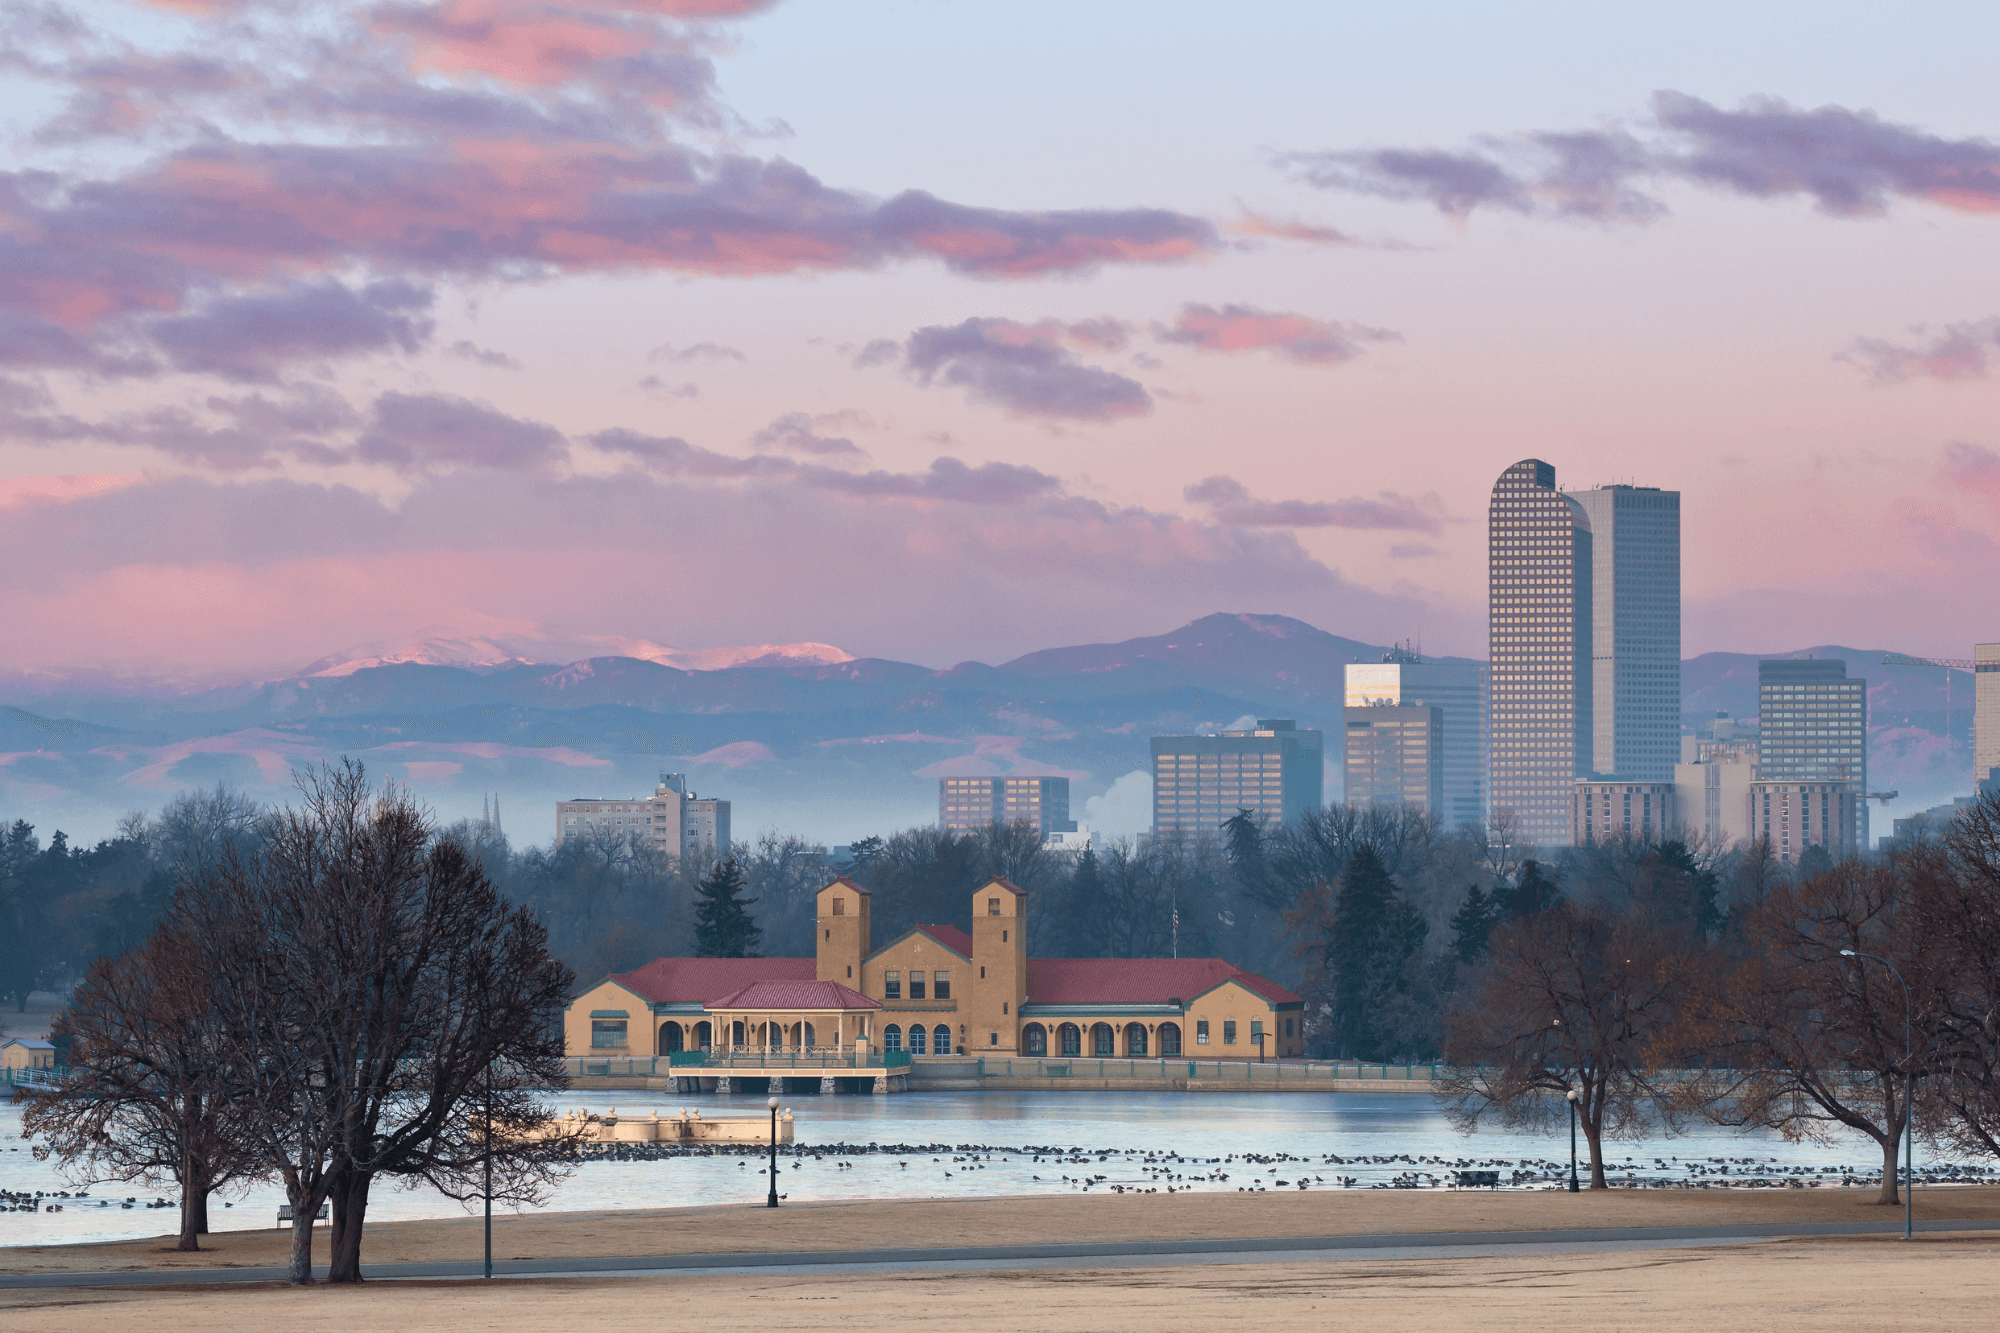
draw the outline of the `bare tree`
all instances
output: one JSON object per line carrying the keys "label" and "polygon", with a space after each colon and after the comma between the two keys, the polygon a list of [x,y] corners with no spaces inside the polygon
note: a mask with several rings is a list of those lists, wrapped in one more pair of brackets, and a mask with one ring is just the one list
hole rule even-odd
{"label": "bare tree", "polygon": [[229,1105],[216,1086],[220,1033],[209,987],[200,973],[200,949],[170,923],[159,927],[141,948],[127,955],[97,958],[56,1025],[70,1039],[69,1076],[60,1088],[37,1091],[23,1117],[23,1136],[38,1138],[37,1158],[56,1157],[69,1172],[90,1180],[173,1180],[181,1193],[179,1250],[200,1250],[198,1236],[208,1233],[208,1196],[230,1181],[261,1173]]}
{"label": "bare tree", "polygon": [[2000,794],[1987,794],[1955,821],[1942,846],[1907,851],[1898,864],[1910,885],[1910,935],[1937,955],[1931,972],[1930,1003],[1935,1006],[1935,1066],[1916,1111],[1927,1135],[1963,1152],[2000,1156]]}
{"label": "bare tree", "polygon": [[[557,1020],[574,976],[548,953],[546,932],[527,910],[507,906],[464,846],[432,838],[428,819],[404,792],[372,789],[359,763],[300,774],[301,805],[272,815],[254,857],[227,854],[216,869],[189,882],[176,907],[197,940],[221,1022],[220,1085],[262,1164],[282,1180],[294,1211],[291,1280],[310,1283],[310,1225],[323,1200],[335,1202],[331,1279],[356,1282],[369,1186],[379,1174],[414,1176],[460,1191],[491,1137],[506,1190],[527,1195],[556,1164],[540,1143],[549,1115],[528,1087],[566,1085]],[[490,1094],[507,1133],[486,1135],[482,1110]]]}
{"label": "bare tree", "polygon": [[1702,945],[1685,931],[1662,925],[1639,913],[1614,913],[1599,905],[1562,902],[1491,932],[1488,961],[1446,1015],[1443,1046],[1447,1066],[1435,1093],[1448,1116],[1466,1133],[1489,1115],[1508,1126],[1557,1124],[1567,1116],[1567,1093],[1576,1092],[1576,1113],[1589,1150],[1591,1189],[1605,1188],[1603,1139],[1637,1135],[1651,1110],[1673,1122],[1675,1108],[1662,1102],[1647,1071],[1656,1064],[1658,1042],[1680,1014],[1702,964]]}
{"label": "bare tree", "polygon": [[[1876,1141],[1884,1156],[1881,1204],[1899,1201],[1896,1172],[1907,1107],[1904,1096],[1905,1074],[1921,1079],[1929,1072],[1927,1034],[1934,1031],[1937,957],[1915,947],[1906,913],[1910,885],[1904,871],[1853,860],[1811,879],[1778,887],[1742,916],[1740,948],[1729,968],[1715,973],[1662,1055],[1693,1072],[1675,1087],[1681,1106],[1698,1109],[1717,1123],[1769,1127],[1791,1137],[1827,1141],[1837,1125],[1858,1131]],[[1876,961],[1842,955],[1843,949],[1887,958],[1909,985],[1915,1012],[1908,1017],[1919,1037],[1914,1065],[1906,1058],[1906,996],[1895,975]]]}

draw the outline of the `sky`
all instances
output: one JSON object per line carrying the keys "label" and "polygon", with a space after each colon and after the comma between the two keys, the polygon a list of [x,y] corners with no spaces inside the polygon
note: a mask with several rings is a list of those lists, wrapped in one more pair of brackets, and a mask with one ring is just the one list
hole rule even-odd
{"label": "sky", "polygon": [[1485,498],[1508,463],[1539,456],[1571,487],[1623,481],[1682,491],[1686,652],[1777,652],[1829,641],[1954,658],[1999,635],[2000,116],[1989,90],[2000,12],[1977,5],[1690,4],[1643,16],[1596,5],[1090,5],[718,0],[24,3],[0,20],[0,607],[10,671],[194,680],[269,673],[424,639],[722,647],[806,642],[935,665],[1151,633],[1217,610],[1289,614],[1351,638],[1485,656]]}

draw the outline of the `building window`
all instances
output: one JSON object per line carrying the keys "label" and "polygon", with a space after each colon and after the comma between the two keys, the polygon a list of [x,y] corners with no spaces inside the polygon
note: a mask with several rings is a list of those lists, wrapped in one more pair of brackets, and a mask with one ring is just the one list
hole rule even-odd
{"label": "building window", "polygon": [[732,1045],[738,1047],[746,1046],[745,1024],[739,1020],[731,1023]]}
{"label": "building window", "polygon": [[885,1052],[896,1052],[902,1050],[902,1031],[899,1025],[891,1024],[883,1031],[883,1048]]}
{"label": "building window", "polygon": [[1148,1055],[1148,1034],[1145,1025],[1135,1022],[1127,1025],[1126,1034],[1127,1056],[1133,1058],[1142,1058]]}
{"label": "building window", "polygon": [[952,1035],[948,1026],[940,1024],[933,1031],[933,1053],[939,1055],[949,1055],[953,1053]]}
{"label": "building window", "polygon": [[997,1047],[998,1039],[998,1032],[993,1032],[989,1034],[989,1045]]}
{"label": "building window", "polygon": [[912,1000],[921,1000],[925,998],[926,974],[920,970],[911,970],[909,978],[908,998]]}
{"label": "building window", "polygon": [[1025,1055],[1038,1057],[1047,1055],[1047,1031],[1040,1023],[1031,1023],[1022,1028],[1022,1050]]}
{"label": "building window", "polygon": [[1231,1019],[1223,1021],[1223,1044],[1235,1044],[1237,1033],[1237,1024],[1235,1020]]}
{"label": "building window", "polygon": [[1285,1021],[1285,1034],[1288,1038],[1294,1034],[1294,1020],[1288,1017]]}
{"label": "building window", "polygon": [[927,1037],[926,1029],[920,1024],[912,1024],[908,1036],[908,1050],[911,1055],[921,1055],[926,1053]]}
{"label": "building window", "polygon": [[1000,901],[997,897],[988,899],[988,912],[989,916],[996,916],[1000,915]]}
{"label": "building window", "polygon": [[1003,1017],[1009,1013],[1009,1006],[1010,1002],[1006,1001],[1003,1001]]}
{"label": "building window", "polygon": [[896,1000],[901,998],[901,988],[900,971],[885,971],[884,978],[884,993],[885,999]]}
{"label": "building window", "polygon": [[1100,1057],[1115,1056],[1115,1031],[1110,1025],[1099,1022],[1092,1027],[1093,1054]]}
{"label": "building window", "polygon": [[1008,942],[1009,932],[1003,929],[1003,944]]}
{"label": "building window", "polygon": [[938,971],[933,974],[934,983],[933,998],[940,1000],[950,999],[950,975],[948,971]]}
{"label": "building window", "polygon": [[1261,1045],[1265,1036],[1263,1021],[1252,1021],[1250,1027],[1250,1035],[1251,1043]]}
{"label": "building window", "polygon": [[836,916],[840,916],[844,915],[844,899],[837,896],[832,901],[832,915]]}
{"label": "building window", "polygon": [[1182,1036],[1180,1027],[1173,1023],[1164,1023],[1159,1026],[1158,1032],[1160,1053],[1162,1057],[1174,1057],[1182,1054]]}
{"label": "building window", "polygon": [[1060,1051],[1063,1056],[1076,1056],[1081,1054],[1081,1031],[1075,1024],[1062,1024],[1059,1030]]}
{"label": "building window", "polygon": [[1210,1032],[1209,1019],[1198,1019],[1196,1023],[1196,1031],[1195,1040],[1197,1045],[1209,1044],[1210,1038]]}
{"label": "building window", "polygon": [[627,1048],[627,1022],[623,1020],[591,1020],[591,1045],[594,1049],[603,1048]]}

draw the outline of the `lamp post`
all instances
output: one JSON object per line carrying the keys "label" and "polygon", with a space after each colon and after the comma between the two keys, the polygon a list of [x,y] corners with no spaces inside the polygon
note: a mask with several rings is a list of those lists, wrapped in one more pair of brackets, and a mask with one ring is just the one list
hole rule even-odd
{"label": "lamp post", "polygon": [[1912,1005],[1909,989],[1898,968],[1887,958],[1850,949],[1841,949],[1840,956],[1867,959],[1879,962],[1890,969],[1902,987],[1905,999],[1906,1039],[1905,1068],[1905,1116],[1904,1190],[1906,1213],[1905,1240],[1913,1239],[1913,1212],[1912,1181],[1914,1146],[1914,1113],[1913,1108],[1914,1086],[1912,1025]]}
{"label": "lamp post", "polygon": [[1572,1087],[1566,1094],[1570,1113],[1571,1163],[1571,1171],[1568,1189],[1573,1194],[1579,1192],[1577,1157],[1577,1124],[1579,1093]]}
{"label": "lamp post", "polygon": [[771,1096],[767,1103],[771,1118],[771,1129],[769,1167],[769,1188],[766,1207],[776,1208],[780,1205],[776,1187],[777,1153],[777,1127],[779,1099]]}

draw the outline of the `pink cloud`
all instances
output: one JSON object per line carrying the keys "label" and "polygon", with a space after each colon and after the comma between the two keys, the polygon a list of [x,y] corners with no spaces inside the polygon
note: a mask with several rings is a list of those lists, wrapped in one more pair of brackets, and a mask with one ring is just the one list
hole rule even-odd
{"label": "pink cloud", "polygon": [[772,751],[762,743],[751,741],[739,741],[726,744],[694,756],[674,756],[695,763],[719,764],[732,769],[738,769],[752,764],[770,760],[775,757]]}
{"label": "pink cloud", "polygon": [[1388,330],[1324,321],[1293,313],[1267,312],[1248,305],[1231,303],[1220,307],[1190,303],[1182,308],[1172,325],[1155,330],[1162,342],[1183,344],[1214,352],[1270,350],[1298,364],[1336,364],[1362,355],[1366,343],[1401,341],[1400,335]]}
{"label": "pink cloud", "polygon": [[0,509],[52,503],[59,504],[100,495],[144,482],[144,475],[134,473],[103,473],[15,477],[0,480]]}
{"label": "pink cloud", "polygon": [[441,781],[454,777],[463,770],[463,765],[455,762],[445,761],[410,761],[405,763],[405,769],[409,780],[415,782]]}

